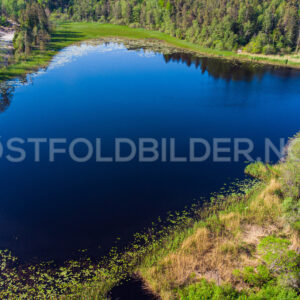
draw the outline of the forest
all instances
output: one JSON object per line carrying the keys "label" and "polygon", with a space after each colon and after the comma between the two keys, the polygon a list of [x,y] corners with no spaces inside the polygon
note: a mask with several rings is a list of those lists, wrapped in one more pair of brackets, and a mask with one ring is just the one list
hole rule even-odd
{"label": "forest", "polygon": [[300,41],[300,2],[296,0],[244,0],[240,1],[234,0],[108,0],[80,0],[62,1],[57,0],[48,2],[49,7],[53,10],[64,13],[66,17],[76,21],[85,21],[106,22],[116,24],[129,25],[133,27],[142,27],[147,29],[158,30],[180,39],[184,39],[206,47],[222,50],[235,50],[242,49],[248,52],[269,54],[298,52]]}
{"label": "forest", "polygon": [[[296,0],[198,0],[37,0],[37,5],[59,19],[74,21],[87,21],[125,25],[160,31],[180,39],[186,40],[205,47],[221,50],[242,50],[251,53],[273,54],[277,53],[288,54],[294,52],[298,52],[300,44],[300,2]],[[36,9],[35,0],[0,0],[1,23],[8,17],[24,22],[24,10],[28,14],[31,9]],[[31,28],[35,26],[30,23]]]}

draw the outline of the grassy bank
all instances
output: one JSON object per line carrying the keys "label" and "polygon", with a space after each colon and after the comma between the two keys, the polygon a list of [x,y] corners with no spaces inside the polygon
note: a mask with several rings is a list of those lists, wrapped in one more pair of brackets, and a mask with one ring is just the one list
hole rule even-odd
{"label": "grassy bank", "polygon": [[62,23],[57,24],[51,35],[51,40],[47,47],[47,50],[42,52],[35,49],[29,57],[21,57],[10,66],[0,70],[0,80],[4,80],[25,75],[27,73],[32,72],[41,67],[45,67],[56,53],[62,49],[74,43],[86,40],[104,37],[122,37],[132,39],[156,39],[173,46],[205,55],[237,60],[244,61],[250,61],[270,64],[300,68],[300,58],[295,55],[281,57],[279,56],[264,56],[260,55],[240,54],[228,51],[220,51],[213,49],[204,48],[195,44],[181,40],[175,38],[160,32],[141,29],[131,28],[127,26],[123,26],[107,24],[93,23]]}
{"label": "grassy bank", "polygon": [[185,299],[193,300],[202,299],[299,299],[300,275],[300,143],[299,134],[292,144],[286,161],[273,166],[260,163],[252,164],[247,167],[246,172],[258,180],[253,186],[245,189],[245,194],[238,194],[234,193],[228,196],[222,209],[211,213],[207,218],[201,218],[184,230],[176,231],[156,249],[146,255],[135,271],[143,279],[148,289],[164,300]]}

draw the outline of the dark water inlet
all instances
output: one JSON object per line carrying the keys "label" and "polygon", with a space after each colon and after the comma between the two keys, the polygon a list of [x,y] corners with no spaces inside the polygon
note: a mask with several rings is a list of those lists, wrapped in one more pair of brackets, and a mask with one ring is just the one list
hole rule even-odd
{"label": "dark water inlet", "polygon": [[146,289],[143,285],[143,283],[138,279],[130,278],[130,279],[119,286],[114,288],[109,295],[112,300],[159,300],[159,298],[153,295],[148,291]]}
{"label": "dark water inlet", "polygon": [[[65,138],[69,141],[81,137],[93,141],[97,138],[102,138],[104,155],[109,157],[114,150],[114,138],[128,137],[137,143],[139,138],[176,139],[176,150],[179,157],[188,155],[188,142],[190,138],[198,137],[206,139],[211,143],[213,138],[247,138],[254,141],[253,158],[264,157],[264,139],[269,137],[278,147],[280,138],[292,137],[299,129],[300,93],[300,75],[297,71],[229,62],[208,58],[198,58],[186,53],[161,54],[139,50],[128,50],[120,44],[109,43],[105,45],[89,45],[73,46],[64,50],[56,57],[47,70],[27,79],[27,83],[19,85],[3,83],[1,87],[0,114],[1,143],[13,137],[28,138]],[[94,159],[82,164],[73,161],[66,155],[58,154],[55,163],[49,162],[49,152],[46,144],[41,146],[41,162],[34,162],[32,145],[25,144],[27,159],[21,163],[12,163],[3,158],[9,153],[4,152],[0,164],[2,174],[0,184],[0,248],[8,248],[17,256],[27,261],[55,259],[64,260],[77,253],[77,249],[89,249],[89,254],[96,257],[112,247],[119,236],[125,245],[133,233],[141,230],[169,211],[180,210],[201,197],[216,191],[224,184],[243,177],[245,161],[226,163],[214,163],[211,157],[203,163],[173,163],[169,162],[139,163],[136,159],[128,163],[96,163]],[[78,154],[85,153],[86,149],[78,148]]]}

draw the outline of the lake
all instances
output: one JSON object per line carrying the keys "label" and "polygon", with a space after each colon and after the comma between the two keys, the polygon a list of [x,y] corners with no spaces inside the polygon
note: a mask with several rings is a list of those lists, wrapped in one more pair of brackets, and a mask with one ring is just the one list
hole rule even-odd
{"label": "lake", "polygon": [[[127,138],[138,144],[139,138],[164,139],[169,143],[172,137],[176,142],[176,155],[185,157],[189,152],[189,138],[202,138],[211,143],[214,138],[250,138],[255,146],[252,154],[255,159],[264,157],[265,138],[269,138],[278,146],[281,138],[287,139],[299,131],[300,93],[300,72],[294,70],[250,65],[210,58],[198,58],[188,53],[177,52],[165,54],[133,47],[125,47],[122,43],[110,42],[77,45],[66,48],[55,57],[47,69],[27,76],[26,80],[1,83],[0,118],[1,144],[14,137],[25,140],[29,138],[64,139],[71,141],[77,138],[83,138],[93,143],[101,137],[102,152],[105,157],[113,155],[115,138]],[[1,160],[0,201],[0,248],[8,248],[17,256],[26,261],[51,259],[62,260],[76,254],[78,249],[88,249],[91,254],[103,253],[113,246],[118,236],[125,244],[134,233],[148,226],[160,216],[164,218],[168,211],[181,210],[213,192],[217,191],[225,184],[244,178],[245,159],[230,162],[214,162],[212,156],[202,162],[175,162],[169,161],[139,162],[137,158],[127,162],[98,162],[93,158],[83,163],[78,163],[65,154],[56,154],[54,163],[49,161],[48,143],[41,144],[39,163],[34,161],[33,144],[25,143],[26,159],[16,164],[4,158],[8,150],[4,148]],[[86,151],[86,146],[78,145],[77,154],[82,156]]]}

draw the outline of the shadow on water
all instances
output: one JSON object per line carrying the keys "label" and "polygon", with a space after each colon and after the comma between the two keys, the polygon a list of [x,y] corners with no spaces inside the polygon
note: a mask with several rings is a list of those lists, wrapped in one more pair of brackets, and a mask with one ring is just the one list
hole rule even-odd
{"label": "shadow on water", "polygon": [[266,65],[251,62],[247,62],[231,61],[219,58],[205,57],[201,57],[197,56],[187,53],[175,53],[171,54],[165,54],[164,59],[166,63],[173,62],[183,63],[189,67],[193,66],[197,69],[199,68],[203,74],[207,72],[211,76],[216,79],[222,79],[228,81],[245,81],[249,82],[255,79],[255,78],[262,79],[265,74],[269,73],[283,77],[290,77],[295,75],[299,75],[299,71],[291,68]]}
{"label": "shadow on water", "polygon": [[[223,58],[203,57],[187,52],[182,52],[175,48],[162,46],[163,44],[155,42],[147,45],[147,41],[121,41],[110,40],[106,41],[98,41],[98,45],[103,44],[107,46],[112,42],[124,45],[128,50],[161,53],[166,63],[175,62],[184,64],[189,67],[194,67],[202,72],[202,74],[207,73],[215,79],[222,79],[226,81],[245,81],[250,82],[255,79],[262,79],[268,73],[286,78],[299,75],[299,70],[285,67],[266,65],[253,62],[243,62],[228,60]],[[0,76],[0,113],[6,110],[10,103],[14,90],[11,83],[4,81],[13,78],[17,79],[22,83],[26,83],[28,79],[28,75],[24,74],[14,74],[10,69],[9,73],[2,72]],[[72,43],[82,41],[83,34],[73,31],[61,30],[52,34],[51,44],[49,45],[48,50],[58,52],[65,48],[66,43]],[[30,67],[25,70],[29,73],[39,70],[38,68]],[[50,52],[43,55],[51,60],[52,56]],[[166,54],[166,48],[168,53]]]}
{"label": "shadow on water", "polygon": [[7,110],[11,103],[15,89],[16,88],[12,85],[7,84],[4,82],[5,83],[0,83],[0,113],[2,113]]}
{"label": "shadow on water", "polygon": [[80,41],[84,36],[84,35],[77,32],[71,31],[61,30],[52,34],[51,43],[49,47],[50,50],[58,51],[64,48],[65,47],[65,43],[70,43]]}
{"label": "shadow on water", "polygon": [[125,282],[121,285],[114,288],[112,290],[109,296],[113,300],[160,300],[157,297],[149,293],[145,288],[140,280],[132,278],[131,278]]}
{"label": "shadow on water", "polygon": [[[12,68],[6,70],[4,69],[1,70],[0,78],[0,82],[16,78],[23,79],[27,76],[21,73],[29,73],[37,71],[40,67],[35,65],[35,59],[36,59],[34,55],[27,58],[26,60],[29,64],[22,64],[13,65],[15,63],[15,59],[13,55],[12,49],[9,56],[10,58],[8,64],[8,58],[5,64],[6,67],[12,66]],[[66,47],[66,44],[70,44],[79,41],[85,36],[77,32],[71,31],[61,30],[52,34],[51,43],[49,44],[47,50],[49,51],[43,53],[43,57],[47,60],[51,60],[53,55],[52,51],[57,52],[61,50]],[[4,58],[0,59],[0,65]],[[1,55],[1,48],[0,50],[0,57]],[[40,49],[35,49],[38,51]]]}

